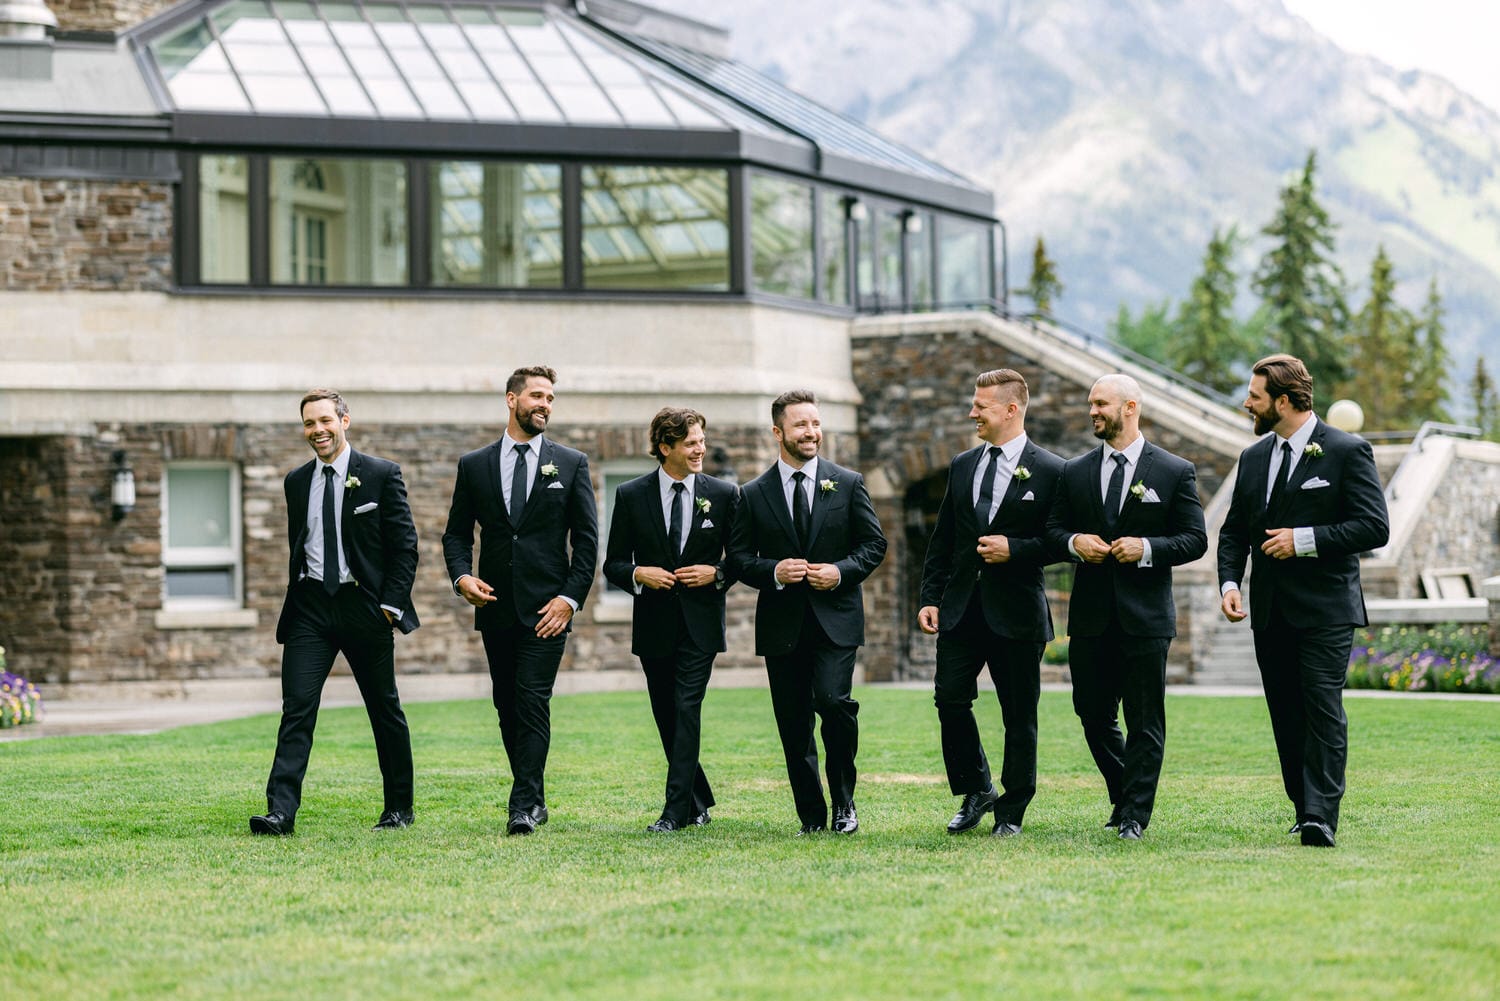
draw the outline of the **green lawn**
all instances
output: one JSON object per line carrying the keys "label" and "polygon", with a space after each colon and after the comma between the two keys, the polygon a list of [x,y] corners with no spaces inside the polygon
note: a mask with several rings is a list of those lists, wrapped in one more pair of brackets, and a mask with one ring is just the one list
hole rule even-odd
{"label": "green lawn", "polygon": [[[370,833],[381,803],[372,740],[360,709],[323,714],[294,839],[250,838],[245,818],[259,810],[277,722],[269,716],[142,737],[78,737],[0,744],[0,931],[0,998],[796,998],[1496,998],[1500,985],[1500,702],[1348,699],[1353,755],[1338,849],[1301,849],[1290,836],[1265,711],[1259,699],[1175,697],[1169,701],[1166,767],[1154,821],[1142,843],[1122,843],[1101,825],[1109,809],[1065,694],[1043,695],[1040,789],[1019,839],[943,832],[956,803],[945,788],[931,697],[919,691],[863,690],[859,835],[798,839],[766,691],[712,691],[706,703],[704,760],[720,800],[712,826],[661,837],[642,832],[658,813],[663,764],[643,693],[556,698],[547,826],[532,838],[503,838],[504,761],[491,707],[481,702],[410,705],[418,778],[417,825],[406,832]],[[998,714],[991,694],[980,708],[991,751],[999,753]]]}

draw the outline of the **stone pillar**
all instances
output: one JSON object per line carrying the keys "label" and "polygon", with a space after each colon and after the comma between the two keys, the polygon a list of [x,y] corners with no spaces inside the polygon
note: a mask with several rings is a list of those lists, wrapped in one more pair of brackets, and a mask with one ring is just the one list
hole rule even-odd
{"label": "stone pillar", "polygon": [[1500,576],[1485,579],[1480,586],[1480,594],[1488,601],[1488,617],[1489,651],[1491,656],[1500,657]]}

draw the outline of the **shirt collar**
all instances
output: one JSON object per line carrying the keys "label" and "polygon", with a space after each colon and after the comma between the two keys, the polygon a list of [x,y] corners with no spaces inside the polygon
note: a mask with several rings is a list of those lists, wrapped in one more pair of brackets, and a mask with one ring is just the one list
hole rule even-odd
{"label": "shirt collar", "polygon": [[503,450],[506,453],[513,452],[517,445],[522,444],[529,444],[530,454],[539,455],[543,441],[543,435],[538,435],[532,438],[529,443],[518,442],[511,438],[508,433],[502,434]]}
{"label": "shirt collar", "polygon": [[686,492],[689,496],[693,495],[695,474],[689,473],[680,481],[674,479],[659,466],[658,473],[658,483],[659,491],[663,499],[669,497],[672,491],[672,485],[679,482],[684,484]]}
{"label": "shirt collar", "polygon": [[1278,434],[1277,450],[1283,441],[1289,443],[1294,454],[1301,454],[1310,440],[1316,428],[1318,418],[1314,416],[1303,423],[1301,427],[1288,438],[1282,440]]}
{"label": "shirt collar", "polygon": [[321,467],[331,465],[335,472],[336,477],[341,481],[347,478],[350,463],[352,455],[352,447],[346,443],[345,447],[332,463],[324,463],[318,459],[319,466],[318,475],[323,475]]}
{"label": "shirt collar", "polygon": [[[795,472],[799,470],[785,462],[784,458],[778,458],[777,462],[781,479],[784,485],[790,481]],[[816,455],[802,466],[800,471],[805,473],[809,480],[816,480],[818,459]]]}
{"label": "shirt collar", "polygon": [[[1125,456],[1128,465],[1134,466],[1139,464],[1139,460],[1145,445],[1145,439],[1143,435],[1138,435],[1136,439],[1123,450],[1117,452]],[[1112,461],[1111,457],[1117,450],[1106,444],[1104,458],[1105,463]]]}
{"label": "shirt collar", "polygon": [[1002,454],[1008,464],[1014,466],[1028,443],[1028,436],[1024,432],[1015,438],[1000,446]]}

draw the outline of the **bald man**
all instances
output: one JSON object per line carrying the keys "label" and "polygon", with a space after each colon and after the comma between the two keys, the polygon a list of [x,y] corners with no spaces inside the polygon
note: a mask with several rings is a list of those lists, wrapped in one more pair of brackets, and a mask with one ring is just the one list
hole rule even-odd
{"label": "bald man", "polygon": [[[1104,778],[1112,807],[1106,827],[1116,827],[1119,838],[1138,841],[1150,821],[1163,757],[1165,733],[1165,664],[1176,621],[1171,567],[1199,559],[1207,549],[1206,531],[1192,463],[1147,442],[1139,430],[1142,393],[1136,380],[1122,373],[1100,377],[1089,393],[1089,412],[1099,447],[1066,463],[1047,529],[1049,542],[1077,562],[1069,608],[1069,654],[1074,706],[1095,763]],[[1128,734],[1123,737],[1116,718],[1122,705]]]}

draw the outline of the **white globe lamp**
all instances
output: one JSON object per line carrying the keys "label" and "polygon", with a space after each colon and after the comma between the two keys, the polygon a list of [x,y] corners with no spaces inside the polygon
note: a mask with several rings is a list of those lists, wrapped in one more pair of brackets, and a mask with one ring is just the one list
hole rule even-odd
{"label": "white globe lamp", "polygon": [[1353,434],[1359,432],[1363,426],[1364,420],[1363,411],[1359,404],[1352,400],[1346,399],[1340,399],[1330,406],[1327,413],[1327,420],[1329,424],[1338,429]]}

